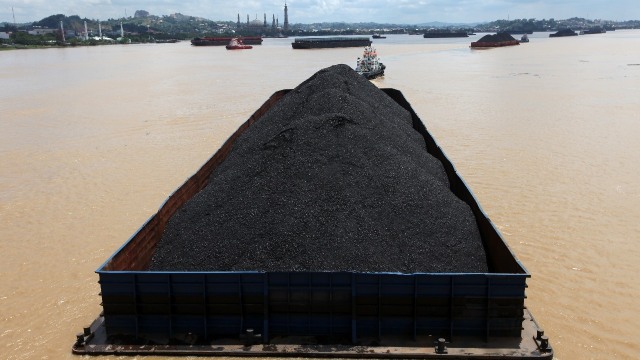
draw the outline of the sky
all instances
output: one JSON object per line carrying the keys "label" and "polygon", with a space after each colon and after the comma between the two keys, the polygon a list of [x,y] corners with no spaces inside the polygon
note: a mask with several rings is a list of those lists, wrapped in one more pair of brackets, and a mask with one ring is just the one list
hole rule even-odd
{"label": "sky", "polygon": [[[619,21],[640,20],[640,0],[287,0],[290,23],[343,22],[353,23],[362,22],[371,22],[393,24],[417,24],[437,21],[451,23],[468,23],[487,22],[502,19],[534,18],[539,19],[567,19],[573,17]],[[197,16],[216,21],[236,21],[239,13],[244,22],[248,14],[251,19],[263,19],[265,12],[270,20],[274,14],[282,24],[284,17],[284,0],[92,0],[0,0],[0,22],[13,22],[14,13],[16,23],[27,23],[40,20],[54,14],[74,15],[91,19],[115,19],[134,15],[136,10],[145,10],[154,15],[162,16],[177,13],[185,15]]]}

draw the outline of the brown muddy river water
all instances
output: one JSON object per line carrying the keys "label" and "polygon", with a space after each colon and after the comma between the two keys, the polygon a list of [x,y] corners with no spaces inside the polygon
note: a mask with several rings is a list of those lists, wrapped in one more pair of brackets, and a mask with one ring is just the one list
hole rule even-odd
{"label": "brown muddy river water", "polygon": [[[291,50],[291,39],[270,39],[250,50],[230,52],[221,47],[191,47],[190,43],[90,47],[0,52],[0,359],[75,359],[70,350],[76,335],[100,313],[96,269],[115,252],[204,161],[276,90],[293,88],[321,68],[342,62],[353,66],[362,49]],[[544,33],[530,35],[531,42],[520,46],[480,51],[468,48],[473,38],[438,40],[406,35],[392,36],[373,42],[387,68],[386,77],[374,80],[376,86],[395,88],[402,92],[460,172],[517,257],[531,273],[526,303],[549,337],[558,359],[636,359],[640,353],[640,283],[636,277],[640,265],[640,30],[551,39]]]}

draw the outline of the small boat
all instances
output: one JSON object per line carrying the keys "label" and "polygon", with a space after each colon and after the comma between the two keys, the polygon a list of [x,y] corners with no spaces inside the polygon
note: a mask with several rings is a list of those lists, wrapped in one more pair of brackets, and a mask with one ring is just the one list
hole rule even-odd
{"label": "small boat", "polygon": [[252,49],[253,46],[249,45],[245,45],[241,39],[239,38],[232,38],[226,46],[226,49],[229,50],[248,49]]}
{"label": "small boat", "polygon": [[527,34],[523,34],[520,40],[521,43],[525,43],[529,42],[529,39]]}
{"label": "small boat", "polygon": [[372,38],[377,39],[385,39],[386,37],[387,36],[383,36],[377,33],[374,33],[372,36]]}
{"label": "small boat", "polygon": [[355,71],[359,74],[364,76],[368,79],[372,79],[384,75],[384,71],[386,67],[383,63],[381,63],[374,48],[370,46],[366,46],[364,50],[362,58],[358,58],[356,67]]}

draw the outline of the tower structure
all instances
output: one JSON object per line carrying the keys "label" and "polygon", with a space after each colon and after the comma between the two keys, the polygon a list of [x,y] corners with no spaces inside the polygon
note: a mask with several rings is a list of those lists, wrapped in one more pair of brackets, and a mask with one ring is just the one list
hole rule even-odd
{"label": "tower structure", "polygon": [[289,29],[288,12],[288,8],[286,3],[285,1],[284,12],[284,20],[283,29],[286,33]]}
{"label": "tower structure", "polygon": [[66,42],[64,29],[63,22],[64,21],[60,21],[60,29],[62,41],[63,43]]}
{"label": "tower structure", "polygon": [[240,28],[241,26],[240,19],[240,15],[238,12],[237,19],[237,28]]}
{"label": "tower structure", "polygon": [[265,12],[264,14],[264,25],[262,26],[266,27],[268,26],[267,23],[267,17]]}

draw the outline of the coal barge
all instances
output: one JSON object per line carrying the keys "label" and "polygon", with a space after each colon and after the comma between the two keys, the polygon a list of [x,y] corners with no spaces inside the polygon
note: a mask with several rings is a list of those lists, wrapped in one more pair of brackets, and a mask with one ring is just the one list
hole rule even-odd
{"label": "coal barge", "polygon": [[467,37],[469,36],[467,32],[465,31],[428,31],[424,33],[423,37],[426,38],[462,38]]}
{"label": "coal barge", "polygon": [[310,37],[308,38],[296,38],[291,44],[293,49],[307,49],[328,48],[351,47],[361,47],[370,46],[372,42],[369,37]]}
{"label": "coal barge", "polygon": [[[253,356],[338,357],[377,358],[552,359],[553,351],[547,337],[524,305],[526,280],[531,276],[514,255],[484,212],[467,186],[400,91],[392,89],[378,89],[345,65],[322,70],[295,89],[277,91],[255,112],[199,170],[168,198],[158,211],[119,249],[98,269],[103,311],[95,321],[78,334],[72,349],[73,354]],[[407,113],[407,125],[422,142],[423,151],[439,160],[446,175],[449,190],[470,209],[486,253],[487,270],[479,272],[412,272],[384,271],[316,271],[312,269],[280,271],[254,269],[226,271],[149,270],[164,234],[178,214],[216,179],[216,174],[234,155],[234,148],[249,131],[267,126],[288,101],[331,71],[341,73],[335,83],[364,96],[353,105],[372,95],[378,113],[387,113],[387,108],[393,107],[395,114]],[[337,130],[356,125],[360,121],[347,114],[338,116],[331,115],[337,104],[328,102],[325,126]],[[288,150],[299,131],[293,128],[277,135],[263,146],[265,151]],[[332,94],[342,101],[351,97],[337,86],[320,95],[320,100]],[[394,249],[384,248],[377,250],[390,255]],[[397,241],[410,234],[395,234]],[[255,253],[249,252],[242,257],[254,257]],[[414,249],[408,248],[406,256],[410,256]],[[289,253],[280,259],[286,262]]]}
{"label": "coal barge", "polygon": [[564,29],[560,30],[555,33],[549,35],[550,38],[562,37],[573,36],[578,36],[578,33],[570,29]]}
{"label": "coal barge", "polygon": [[471,43],[470,48],[490,48],[510,46],[518,45],[521,43],[509,34],[505,32],[501,32],[493,35],[486,35],[481,38],[477,41]]}
{"label": "coal barge", "polygon": [[580,35],[597,34],[602,34],[607,32],[608,31],[604,28],[599,26],[596,26],[580,32]]}
{"label": "coal barge", "polygon": [[[195,46],[226,46],[235,38],[231,37],[197,37],[191,40],[191,44]],[[245,37],[240,38],[245,45],[261,45],[263,41],[262,37],[256,36],[249,36]]]}

